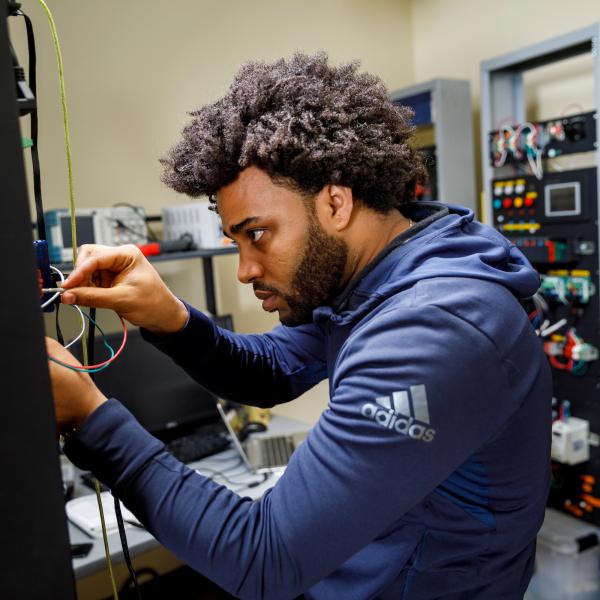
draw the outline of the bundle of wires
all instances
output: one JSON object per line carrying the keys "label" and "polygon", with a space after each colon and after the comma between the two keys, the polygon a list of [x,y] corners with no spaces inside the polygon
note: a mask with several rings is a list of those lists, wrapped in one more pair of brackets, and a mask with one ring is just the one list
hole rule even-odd
{"label": "bundle of wires", "polygon": [[503,166],[505,164],[508,154],[509,147],[512,151],[514,149],[512,140],[514,140],[515,132],[512,126],[508,125],[504,125],[498,128],[497,150],[496,151],[498,156],[494,161],[494,167],[498,168]]}
{"label": "bundle of wires", "polygon": [[546,337],[559,330],[567,324],[567,320],[563,318],[552,324],[548,317],[550,310],[548,303],[544,297],[540,292],[536,292],[530,299],[533,303],[534,309],[528,313],[528,317],[537,335],[543,338]]}
{"label": "bundle of wires", "polygon": [[538,131],[535,125],[529,122],[525,122],[518,127],[515,133],[516,143],[518,144],[521,137],[523,134],[525,137],[525,142],[521,146],[524,150],[525,155],[529,163],[533,175],[540,181],[543,177],[543,171],[542,158],[543,148],[537,145],[537,141]]}
{"label": "bundle of wires", "polygon": [[[531,169],[532,174],[540,181],[543,177],[543,167],[542,163],[543,145],[539,146],[537,142],[538,134],[538,130],[535,125],[529,122],[524,122],[515,129],[509,124],[498,127],[494,163],[494,167],[498,168],[503,167],[510,153],[515,160],[521,160],[525,155]],[[522,136],[525,141],[521,142]]]}
{"label": "bundle of wires", "polygon": [[[80,372],[94,373],[101,371],[109,366],[113,361],[117,359],[123,350],[127,340],[127,332],[126,325],[122,317],[119,316],[123,329],[123,340],[119,348],[116,352],[109,343],[103,331],[93,318],[91,314],[86,314],[78,305],[69,305],[80,314],[81,328],[78,334],[67,344],[62,343],[66,349],[72,347],[75,343],[84,338],[86,326],[86,318],[93,327],[98,329],[103,339],[103,343],[110,353],[110,357],[106,360],[96,364],[77,365],[64,362],[52,356],[47,356],[50,360],[64,367]],[[58,299],[60,292],[57,292],[50,298],[40,305],[42,309]],[[51,270],[57,275],[61,284],[65,279],[64,274],[57,267],[51,266]],[[62,336],[58,322],[58,310],[57,312],[57,336],[61,342]],[[88,332],[88,337],[95,337]]]}
{"label": "bundle of wires", "polygon": [[584,341],[576,332],[575,328],[571,327],[567,332],[566,337],[566,341],[564,346],[563,353],[566,358],[566,362],[559,360],[557,356],[551,355],[548,357],[551,365],[556,369],[566,371],[575,376],[582,376],[587,372],[588,366],[585,361],[577,361],[572,358],[573,346],[584,344]]}

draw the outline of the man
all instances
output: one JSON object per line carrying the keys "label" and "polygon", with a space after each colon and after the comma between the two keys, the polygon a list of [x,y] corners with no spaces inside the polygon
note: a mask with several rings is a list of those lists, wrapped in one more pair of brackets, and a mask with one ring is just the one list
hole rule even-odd
{"label": "man", "polygon": [[[277,311],[282,324],[264,335],[241,335],[223,330],[172,294],[136,248],[84,246],[62,301],[111,308],[142,329],[143,335],[209,389],[223,397],[267,407],[291,400],[328,376],[331,401],[273,489],[257,502],[242,498],[185,467],[167,453],[114,398],[107,401],[86,376],[50,363],[59,429],[70,435],[64,450],[75,463],[96,473],[166,547],[231,593],[242,598],[288,598],[479,599],[522,598],[532,572],[536,534],[542,521],[549,478],[551,377],[541,347],[517,299],[535,293],[539,278],[521,254],[496,232],[474,220],[471,210],[434,203],[414,203],[414,189],[424,169],[409,144],[409,111],[392,106],[379,79],[358,72],[355,64],[332,68],[324,55],[296,55],[288,61],[246,64],[224,98],[195,112],[179,143],[164,160],[166,184],[193,197],[204,193],[215,200],[225,231],[240,247],[238,279],[252,284],[264,310]],[[49,342],[49,354],[73,360],[58,344]]]}

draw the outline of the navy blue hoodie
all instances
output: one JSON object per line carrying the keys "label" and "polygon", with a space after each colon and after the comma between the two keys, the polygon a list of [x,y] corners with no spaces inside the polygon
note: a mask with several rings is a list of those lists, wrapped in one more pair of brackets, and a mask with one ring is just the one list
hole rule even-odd
{"label": "navy blue hoodie", "polygon": [[522,599],[532,572],[536,534],[542,522],[549,478],[551,376],[542,348],[517,298],[530,296],[538,289],[539,278],[523,256],[496,231],[473,220],[471,210],[425,202],[408,210],[418,224],[397,238],[330,307],[317,308],[313,323],[294,328],[280,326],[264,335],[242,335],[219,329],[201,313],[190,308],[190,321],[181,332],[163,339],[144,334],[202,384],[224,398],[265,406],[289,401],[328,376],[330,403],[276,485],[259,502],[241,497],[180,464],[114,398],[97,409],[66,444],[66,453],[77,465],[93,470],[168,549],[231,593],[242,598],[288,599],[303,593],[308,599]]}

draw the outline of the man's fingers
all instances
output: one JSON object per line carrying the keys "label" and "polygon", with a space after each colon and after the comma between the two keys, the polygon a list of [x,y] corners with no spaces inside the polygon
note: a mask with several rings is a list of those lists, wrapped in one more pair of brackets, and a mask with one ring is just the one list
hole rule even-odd
{"label": "man's fingers", "polygon": [[98,271],[110,271],[114,273],[121,272],[133,263],[135,259],[131,250],[129,247],[113,248],[98,246],[83,246],[75,268],[63,283],[63,287],[68,288],[84,285],[90,282],[94,274]]}
{"label": "man's fingers", "polygon": [[122,293],[114,288],[80,287],[70,289],[61,295],[61,301],[66,304],[75,304],[88,307],[105,308],[112,309],[118,312],[117,308],[121,299]]}

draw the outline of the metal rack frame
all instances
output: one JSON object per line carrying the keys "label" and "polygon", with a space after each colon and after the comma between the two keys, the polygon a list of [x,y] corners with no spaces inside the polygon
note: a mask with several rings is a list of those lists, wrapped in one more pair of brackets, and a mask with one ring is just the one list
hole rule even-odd
{"label": "metal rack frame", "polygon": [[[492,212],[491,182],[494,177],[494,167],[490,165],[488,149],[489,148],[488,135],[506,115],[511,115],[520,123],[526,122],[526,111],[523,75],[526,71],[591,52],[593,60],[594,92],[596,110],[600,109],[600,58],[598,54],[598,45],[600,38],[600,22],[588,27],[482,62],[480,71],[481,83],[481,141],[483,188],[485,197],[485,220],[491,224]],[[600,121],[596,121],[596,139],[600,141]],[[596,152],[597,175],[600,182],[600,160]]]}
{"label": "metal rack frame", "polygon": [[459,204],[469,207],[477,213],[478,206],[475,189],[475,169],[470,84],[467,80],[435,79],[429,81],[392,92],[390,96],[392,100],[411,107],[415,112],[415,122],[416,126],[433,125],[436,151],[436,165],[438,185],[438,201]]}

